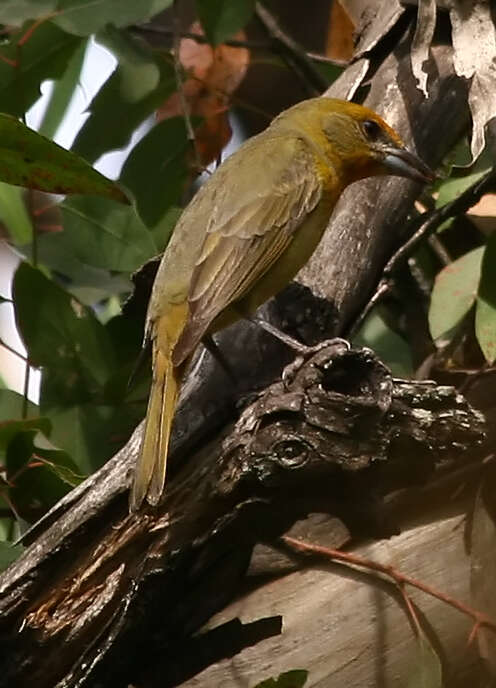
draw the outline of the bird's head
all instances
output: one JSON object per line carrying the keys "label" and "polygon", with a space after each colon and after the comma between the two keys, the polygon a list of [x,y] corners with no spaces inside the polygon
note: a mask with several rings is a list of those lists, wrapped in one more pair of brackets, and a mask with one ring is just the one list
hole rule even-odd
{"label": "bird's head", "polygon": [[407,149],[396,132],[375,112],[361,105],[340,100],[322,97],[300,102],[281,116],[281,123],[291,126],[304,131],[334,167],[341,172],[346,184],[369,176],[386,175],[402,176],[424,184],[435,180],[435,174],[418,157]]}

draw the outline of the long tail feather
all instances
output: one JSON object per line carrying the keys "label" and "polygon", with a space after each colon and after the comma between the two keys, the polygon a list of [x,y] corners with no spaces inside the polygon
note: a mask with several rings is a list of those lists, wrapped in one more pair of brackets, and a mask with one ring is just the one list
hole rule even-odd
{"label": "long tail feather", "polygon": [[180,383],[180,371],[172,365],[171,358],[157,347],[154,353],[154,373],[148,406],[144,435],[140,455],[135,469],[134,480],[130,495],[130,511],[137,511],[145,499],[154,506],[159,502],[163,492],[165,482],[168,448],[172,422],[178,395]]}

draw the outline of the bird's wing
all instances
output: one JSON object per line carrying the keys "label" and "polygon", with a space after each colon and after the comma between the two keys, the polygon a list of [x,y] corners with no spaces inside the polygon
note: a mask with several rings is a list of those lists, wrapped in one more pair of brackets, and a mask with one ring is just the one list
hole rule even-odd
{"label": "bird's wing", "polygon": [[221,188],[217,188],[201,252],[193,272],[189,293],[190,316],[174,350],[173,360],[177,365],[192,352],[216,316],[232,303],[242,298],[281,255],[290,242],[294,232],[305,218],[317,205],[322,193],[322,184],[315,168],[315,160],[306,143],[297,137],[285,135],[267,139],[262,147],[254,146],[250,155],[241,156],[237,161],[233,155],[233,165],[226,164],[226,182]]}

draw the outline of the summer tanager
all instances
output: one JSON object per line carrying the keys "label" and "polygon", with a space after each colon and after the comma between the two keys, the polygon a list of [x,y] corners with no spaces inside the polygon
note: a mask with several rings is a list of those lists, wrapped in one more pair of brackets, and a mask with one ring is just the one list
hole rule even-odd
{"label": "summer tanager", "polygon": [[143,440],[130,497],[130,508],[135,511],[145,499],[153,506],[159,502],[164,488],[169,437],[182,378],[190,358],[203,337],[249,314],[288,283],[311,256],[325,230],[334,207],[345,187],[355,181],[369,176],[393,174],[410,178],[423,183],[432,180],[432,173],[419,159],[405,148],[398,135],[374,111],[353,103],[321,97],[299,103],[279,115],[265,131],[247,141],[215,171],[198,192],[183,213],[163,257],[155,280],[148,310],[145,337],[152,344],[153,376]]}

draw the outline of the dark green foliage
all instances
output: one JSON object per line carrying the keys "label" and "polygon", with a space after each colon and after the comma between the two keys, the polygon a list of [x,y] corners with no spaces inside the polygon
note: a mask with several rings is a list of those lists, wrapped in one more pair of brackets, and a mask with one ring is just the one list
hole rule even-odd
{"label": "dark green foliage", "polygon": [[206,35],[211,43],[218,44],[230,38],[238,31],[243,28],[251,18],[253,14],[255,6],[255,0],[237,0],[235,3],[230,0],[196,0],[196,5],[198,14]]}
{"label": "dark green foliage", "polygon": [[292,670],[280,674],[277,678],[271,678],[264,680],[253,688],[303,688],[306,683],[308,676],[308,672],[305,670]]}

